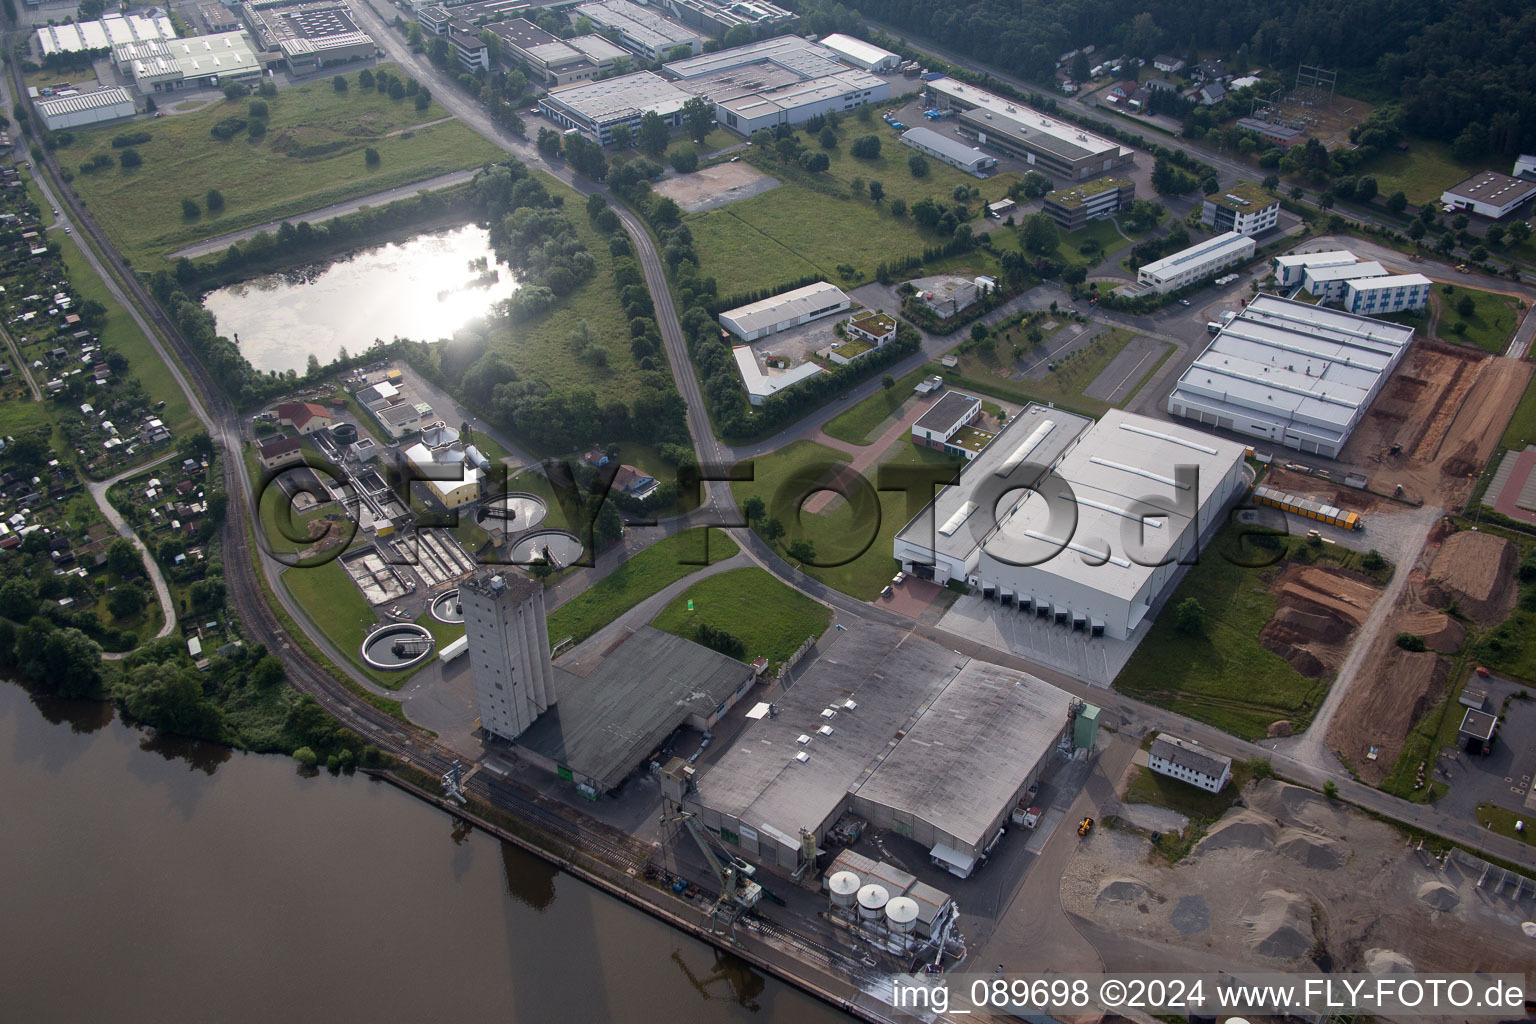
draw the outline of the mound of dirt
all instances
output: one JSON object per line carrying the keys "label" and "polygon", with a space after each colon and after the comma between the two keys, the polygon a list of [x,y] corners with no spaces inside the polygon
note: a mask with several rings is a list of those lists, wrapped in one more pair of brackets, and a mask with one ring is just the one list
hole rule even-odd
{"label": "mound of dirt", "polygon": [[1379,975],[1384,974],[1410,974],[1415,972],[1415,967],[1411,960],[1402,954],[1392,950],[1380,948],[1364,950],[1362,958],[1363,967],[1366,972]]}
{"label": "mound of dirt", "polygon": [[1119,877],[1108,880],[1100,889],[1095,903],[1136,904],[1151,894],[1146,884],[1138,879],[1126,877]]}
{"label": "mound of dirt", "polygon": [[1418,889],[1416,894],[1418,899],[1431,909],[1439,911],[1447,911],[1455,907],[1460,901],[1459,894],[1455,888],[1443,882],[1431,881],[1422,884]]}
{"label": "mound of dirt", "polygon": [[1516,596],[1514,572],[1518,554],[1513,544],[1503,538],[1480,532],[1462,531],[1447,538],[1442,544],[1429,569],[1425,600],[1441,608],[1454,599],[1459,612],[1485,627],[1495,625],[1507,618],[1513,609]]}
{"label": "mound of dirt", "polygon": [[1271,738],[1279,738],[1288,737],[1293,734],[1293,723],[1288,720],[1280,720],[1270,724],[1267,730],[1267,736]]}
{"label": "mound of dirt", "polygon": [[1263,850],[1272,849],[1279,830],[1272,820],[1248,810],[1240,810],[1224,816],[1195,847],[1196,854],[1228,849]]}
{"label": "mound of dirt", "polygon": [[1407,632],[1422,638],[1430,649],[1445,654],[1455,654],[1465,640],[1466,630],[1461,623],[1442,612],[1423,610],[1405,611],[1400,613],[1394,623],[1397,632]]}
{"label": "mound of dirt", "polygon": [[1365,619],[1380,593],[1376,587],[1345,574],[1310,566],[1293,566],[1283,571],[1271,588],[1277,599],[1276,612],[1260,633],[1260,642],[1265,648],[1283,657],[1300,673],[1309,678],[1318,678],[1336,671],[1341,664],[1350,639]]}
{"label": "mound of dirt", "polygon": [[1256,909],[1242,918],[1250,932],[1247,944],[1250,950],[1261,955],[1282,959],[1296,959],[1309,955],[1315,942],[1310,901],[1303,895],[1289,890],[1270,889],[1257,896]]}
{"label": "mound of dirt", "polygon": [[1344,845],[1331,839],[1293,828],[1287,828],[1280,833],[1276,846],[1278,852],[1310,869],[1319,870],[1333,870],[1341,867],[1348,861],[1349,851]]}

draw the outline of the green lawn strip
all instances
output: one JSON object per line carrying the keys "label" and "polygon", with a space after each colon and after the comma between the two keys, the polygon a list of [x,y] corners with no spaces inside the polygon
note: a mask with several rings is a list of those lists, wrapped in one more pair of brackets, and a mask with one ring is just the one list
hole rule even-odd
{"label": "green lawn strip", "polygon": [[[404,185],[499,158],[503,152],[457,121],[404,131],[447,115],[436,103],[419,112],[411,100],[396,101],[356,86],[356,76],[348,76],[353,84],[346,94],[336,94],[328,78],[289,88],[266,100],[270,113],[264,137],[252,140],[245,132],[221,142],[209,130],[228,117],[249,118],[249,99],[227,101],[184,115],[74,131],[74,141],[56,151],[62,167],[76,172],[73,185],[126,256],[142,269],[152,269],[169,252],[193,242],[273,220],[296,217],[332,203]],[[136,170],[119,167],[111,139],[129,131],[150,133],[152,139],[136,147],[144,162]],[[204,207],[207,190],[217,188],[224,195],[225,208],[215,215],[206,210],[190,221],[183,217],[181,200],[188,197]],[[76,168],[100,153],[115,160],[111,167],[80,174]],[[381,161],[371,169],[364,164],[364,147],[376,149]]]}
{"label": "green lawn strip", "polygon": [[[701,568],[705,557],[704,535],[698,530],[688,530],[663,539],[637,553],[608,575],[549,614],[548,631],[552,646],[570,638],[573,643],[579,643],[642,601]],[[708,558],[711,563],[722,561],[738,553],[739,547],[729,535],[719,530],[711,530],[708,539]]]}
{"label": "green lawn strip", "polygon": [[446,646],[462,637],[466,634],[466,626],[462,623],[444,623],[435,618],[429,608],[414,621],[428,630],[434,636],[434,657]]}
{"label": "green lawn strip", "polygon": [[[1489,353],[1498,354],[1506,349],[1516,328],[1519,315],[1515,307],[1515,299],[1507,295],[1459,286],[1450,294],[1444,293],[1443,286],[1433,292],[1441,310],[1436,332],[1442,340],[1470,343]],[[1473,298],[1474,310],[1471,316],[1464,316],[1455,308],[1464,296]],[[1453,325],[1458,322],[1466,322],[1467,330],[1460,334],[1454,332]]]}
{"label": "green lawn strip", "polygon": [[749,663],[759,656],[768,658],[771,674],[809,638],[824,633],[832,618],[831,610],[792,589],[761,568],[751,567],[728,571],[696,581],[651,621],[653,626],[681,637],[697,640],[700,624],[726,632],[742,641],[745,650],[741,660]]}
{"label": "green lawn strip", "polygon": [[1516,408],[1501,440],[1501,445],[1508,449],[1518,451],[1523,449],[1525,445],[1536,443],[1536,376],[1534,374]]}
{"label": "green lawn strip", "polygon": [[918,369],[898,379],[892,388],[880,390],[827,422],[822,429],[828,435],[862,447],[873,443],[878,428],[882,427],[908,400],[914,398],[913,389],[925,375],[925,369]]}
{"label": "green lawn strip", "polygon": [[106,308],[107,318],[100,335],[102,346],[120,352],[129,362],[129,375],[138,379],[152,403],[164,401],[165,405],[157,414],[177,438],[201,427],[191,409],[184,392],[154,346],[130,316],[112,296],[105,284],[86,259],[73,238],[55,233],[71,283],[84,301],[98,301]]}
{"label": "green lawn strip", "polygon": [[292,567],[283,571],[280,578],[282,583],[305,610],[309,618],[331,641],[347,660],[368,678],[389,689],[399,689],[421,666],[409,671],[383,672],[369,666],[362,660],[359,649],[369,627],[380,620],[338,559],[310,567]]}
{"label": "green lawn strip", "polygon": [[1399,190],[1403,191],[1411,204],[1417,205],[1438,200],[1446,188],[1472,175],[1487,165],[1482,161],[1462,162],[1452,156],[1450,146],[1445,143],[1410,137],[1406,141],[1407,151],[1384,151],[1358,169],[1358,174],[1376,177],[1380,194],[1387,195]]}
{"label": "green lawn strip", "polygon": [[[1273,616],[1277,602],[1264,580],[1282,567],[1248,568],[1233,564],[1233,560],[1263,561],[1274,553],[1246,547],[1241,555],[1232,548],[1241,534],[1236,524],[1226,527],[1186,577],[1115,682],[1116,690],[1202,721],[1246,739],[1264,738],[1271,722],[1289,719],[1298,732],[1308,724],[1330,683],[1303,677],[1283,658],[1259,645],[1258,634]],[[1206,613],[1202,631],[1192,635],[1177,631],[1172,610],[1189,597],[1197,599]]]}
{"label": "green lawn strip", "polygon": [[[263,592],[263,599],[276,618],[290,640],[318,666],[349,691],[376,708],[403,722],[408,722],[400,702],[374,693],[359,684],[346,673],[335,666],[293,619],[277,599],[264,575],[258,571],[256,575]],[[246,538],[248,543],[256,543],[247,523]],[[428,734],[435,736],[434,731],[422,729]]]}
{"label": "green lawn strip", "polygon": [[[1489,830],[1521,841],[1529,845],[1536,844],[1536,823],[1530,814],[1510,810],[1503,807],[1487,803],[1478,803],[1477,808],[1477,822]],[[1525,821],[1524,831],[1516,831],[1515,826],[1516,821]]]}
{"label": "green lawn strip", "polygon": [[[1010,187],[1023,178],[1017,172],[1005,172],[985,179],[981,179],[932,157],[924,157],[929,171],[925,177],[917,178],[912,175],[908,161],[918,151],[901,143],[890,127],[878,119],[866,124],[852,118],[843,121],[836,130],[838,145],[829,150],[821,149],[818,134],[803,134],[802,138],[812,152],[826,152],[830,165],[824,176],[847,188],[855,178],[881,182],[887,199],[901,198],[910,204],[926,197],[954,203],[953,191],[958,187],[980,188],[982,198],[964,200],[973,213],[984,210],[985,205],[1006,198]],[[880,155],[873,159],[855,158],[848,151],[853,141],[871,133],[881,139]]]}
{"label": "green lawn strip", "polygon": [[[815,547],[816,563],[799,566],[806,574],[835,589],[862,600],[873,600],[899,568],[892,551],[895,534],[921,510],[923,501],[911,507],[904,492],[878,491],[879,522],[865,521],[848,501],[835,498],[831,507],[817,514],[803,513],[797,517],[791,504],[797,496],[786,486],[778,509],[773,496],[796,474],[809,474],[825,468],[830,477],[833,463],[848,461],[848,455],[812,442],[800,441],[770,454],[751,460],[756,480],[731,485],[739,505],[752,495],[764,499],[769,517],[779,518],[788,532],[778,545],[782,554],[795,539],[806,539]],[[959,466],[955,459],[940,452],[915,446],[904,436],[896,439],[880,458],[878,464]],[[863,474],[873,491],[877,477],[877,465]]]}
{"label": "green lawn strip", "polygon": [[[1111,407],[1105,402],[1086,398],[1077,392],[1068,392],[1052,381],[1053,373],[1041,381],[1014,381],[1006,376],[999,355],[973,351],[959,355],[957,368],[945,368],[937,364],[928,364],[927,372],[942,374],[947,385],[960,390],[989,395],[1018,404],[1052,401],[1070,411],[1097,418]],[[999,343],[998,353],[1008,359],[1008,366],[1012,364],[1011,355]]]}

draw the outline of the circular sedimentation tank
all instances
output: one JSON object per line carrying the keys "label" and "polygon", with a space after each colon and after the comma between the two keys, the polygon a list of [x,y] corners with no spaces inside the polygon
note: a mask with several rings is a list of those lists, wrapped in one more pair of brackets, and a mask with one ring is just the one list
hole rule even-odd
{"label": "circular sedimentation tank", "polygon": [[456,624],[464,622],[464,615],[462,605],[459,598],[459,590],[456,588],[445,592],[434,599],[430,607],[431,612],[434,618],[441,622],[449,624]]}
{"label": "circular sedimentation tank", "polygon": [[567,531],[555,530],[545,530],[519,537],[508,553],[513,564],[524,565],[532,563],[535,559],[542,558],[561,568],[571,565],[580,559],[584,549],[582,543],[576,535]]}
{"label": "circular sedimentation tank", "polygon": [[343,422],[331,426],[331,433],[336,442],[340,444],[354,444],[358,439],[358,429],[354,424]]}
{"label": "circular sedimentation tank", "polygon": [[538,496],[527,492],[503,492],[482,502],[475,514],[476,525],[490,533],[516,534],[536,528],[545,519],[548,510],[546,502]]}
{"label": "circular sedimentation tank", "polygon": [[889,900],[888,892],[883,886],[872,883],[862,887],[857,894],[857,901],[859,905],[859,916],[865,920],[878,920],[882,915],[885,907]]}
{"label": "circular sedimentation tank", "polygon": [[857,893],[861,885],[860,880],[853,871],[841,870],[831,875],[828,880],[828,884],[831,901],[835,906],[844,907],[851,907],[855,902]]}
{"label": "circular sedimentation tank", "polygon": [[393,623],[377,629],[363,641],[360,652],[366,663],[375,668],[386,671],[401,670],[415,666],[430,655],[434,646],[432,634],[422,626],[411,623]]}

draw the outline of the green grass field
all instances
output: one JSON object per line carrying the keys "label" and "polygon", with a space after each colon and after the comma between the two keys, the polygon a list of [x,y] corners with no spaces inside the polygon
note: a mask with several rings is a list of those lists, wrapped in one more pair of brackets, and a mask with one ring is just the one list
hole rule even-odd
{"label": "green grass field", "polygon": [[[1328,682],[1303,677],[1289,663],[1258,644],[1257,635],[1273,616],[1277,602],[1262,579],[1275,569],[1243,568],[1232,561],[1263,561],[1272,553],[1245,546],[1241,553],[1234,548],[1241,533],[1231,525],[1223,530],[1184,580],[1113,685],[1122,692],[1249,739],[1265,737],[1269,724],[1286,718],[1300,731],[1311,719],[1328,688]],[[1192,636],[1176,630],[1174,609],[1188,597],[1195,597],[1205,609],[1205,625],[1201,632]]]}
{"label": "green grass field", "polygon": [[[552,645],[571,637],[573,643],[579,643],[645,599],[703,567],[706,552],[703,532],[690,529],[658,541],[627,560],[617,569],[549,614],[548,632]],[[711,530],[708,539],[708,559],[710,563],[722,561],[738,554],[739,546],[721,530]]]}
{"label": "green grass field", "polygon": [[716,278],[721,296],[786,282],[814,273],[838,282],[837,264],[853,265],[871,279],[879,263],[898,256],[920,255],[925,247],[940,243],[938,236],[920,230],[909,217],[895,218],[885,204],[878,207],[867,199],[837,198],[788,181],[769,192],[687,217],[704,273]]}
{"label": "green grass field", "polygon": [[379,672],[362,661],[359,649],[368,627],[379,621],[379,617],[364,598],[338,559],[317,566],[288,568],[280,575],[280,582],[303,608],[310,619],[326,636],[351,664],[376,683],[391,689],[399,689],[416,670],[397,672]]}
{"label": "green grass field", "polygon": [[[1053,402],[1098,417],[1111,407],[1108,403],[1085,396],[1083,392],[1136,335],[1123,327],[1112,329],[1038,381],[1013,380],[1005,375],[1013,366],[1012,345],[1028,345],[1024,331],[1014,328],[1002,334],[994,352],[974,351],[960,355],[957,371],[946,372],[946,379],[955,386],[973,389],[1017,402]],[[1141,381],[1145,381],[1170,354],[1174,346],[1163,341],[1161,356],[1143,368]],[[1134,397],[1139,384],[1127,397]],[[1077,329],[1073,324],[1063,329]]]}
{"label": "green grass field", "polygon": [[1515,410],[1501,441],[1503,447],[1513,450],[1523,450],[1524,445],[1536,443],[1536,376],[1533,376]]}
{"label": "green grass field", "polygon": [[[804,572],[827,585],[859,599],[873,600],[899,568],[892,551],[895,534],[922,508],[923,500],[910,507],[905,493],[897,491],[873,491],[878,465],[864,472],[874,499],[858,508],[839,498],[821,513],[796,515],[791,505],[801,487],[788,486],[796,478],[807,486],[821,469],[830,474],[832,464],[848,461],[848,455],[812,442],[801,441],[752,460],[756,479],[731,485],[738,504],[755,495],[767,504],[767,516],[779,518],[788,532],[779,544],[782,552],[794,539],[808,539],[815,547],[817,563],[800,566]],[[901,436],[881,456],[878,464],[958,467],[958,461],[931,449],[917,447]],[[773,496],[783,488],[778,509]]]}
{"label": "green grass field", "polygon": [[[120,250],[141,270],[154,269],[169,252],[192,242],[269,221],[296,217],[332,203],[412,183],[445,172],[477,166],[505,154],[458,121],[404,131],[447,115],[436,103],[418,112],[410,99],[398,101],[358,88],[354,74],[347,94],[335,94],[328,78],[288,88],[268,100],[270,115],[266,135],[254,141],[244,133],[224,142],[211,137],[210,129],[228,116],[247,117],[249,100],[225,101],[200,111],[74,132],[74,142],[56,152],[61,165],[72,171],[99,153],[114,158],[113,166],[91,173],[76,173],[72,185],[93,211]],[[137,169],[122,169],[115,160],[122,151],[111,147],[112,137],[137,130],[150,133],[153,139],[136,147],[144,161]],[[202,205],[207,190],[220,189],[227,203],[222,213],[184,220],[180,200],[190,198]],[[378,167],[365,168],[363,148],[375,148],[381,157]]]}
{"label": "green grass field", "polygon": [[892,388],[880,390],[827,422],[823,428],[828,435],[860,446],[872,444],[879,427],[909,400],[914,400],[913,388],[926,374],[926,369],[919,369],[898,379]]}
{"label": "green grass field", "polygon": [[[1439,307],[1439,319],[1435,333],[1443,340],[1470,343],[1483,350],[1495,354],[1501,353],[1507,348],[1517,326],[1518,316],[1514,298],[1501,294],[1458,286],[1452,294],[1445,294],[1440,286],[1433,289],[1432,294]],[[1470,296],[1474,302],[1474,313],[1469,317],[1463,316],[1455,307],[1464,296]],[[1462,334],[1456,334],[1453,329],[1455,322],[1465,322],[1468,329]]]}
{"label": "green grass field", "polygon": [[[1005,172],[986,179],[981,179],[931,157],[925,157],[929,170],[926,177],[916,179],[911,173],[908,160],[917,151],[900,143],[899,134],[877,118],[867,125],[849,117],[837,129],[839,144],[831,150],[822,150],[817,135],[801,135],[812,152],[827,152],[831,164],[824,175],[848,187],[856,177],[866,182],[880,180],[888,198],[901,198],[910,203],[926,197],[953,201],[952,194],[956,186],[975,187],[981,190],[981,198],[966,201],[973,212],[990,203],[1006,198],[1008,189],[1023,177],[1015,172]],[[848,153],[849,146],[856,138],[873,134],[881,139],[881,154],[873,159],[855,158]]]}
{"label": "green grass field", "polygon": [[159,415],[175,436],[181,437],[203,427],[192,412],[184,392],[151,342],[126,311],[114,299],[103,281],[95,272],[72,237],[55,233],[71,282],[83,300],[100,302],[107,310],[106,324],[99,334],[103,345],[119,352],[130,361],[129,375],[138,379],[152,402],[166,402]]}
{"label": "green grass field", "polygon": [[[831,610],[792,589],[759,567],[732,570],[699,580],[671,602],[651,623],[659,629],[693,640],[700,623],[729,633],[742,641],[746,649],[742,661],[750,662],[760,656],[768,658],[771,674],[809,637],[818,636],[827,629],[832,617]],[[693,610],[687,608],[691,599]]]}
{"label": "green grass field", "polygon": [[1486,163],[1480,160],[1467,163],[1460,162],[1453,157],[1449,146],[1445,143],[1409,137],[1407,152],[1385,152],[1358,169],[1358,173],[1376,177],[1380,195],[1389,195],[1395,191],[1402,190],[1411,204],[1418,205],[1439,199],[1444,190],[1484,168]]}
{"label": "green grass field", "polygon": [[[1536,830],[1533,826],[1528,814],[1512,811],[1500,806],[1487,803],[1479,803],[1476,810],[1478,822],[1493,831],[1506,836],[1517,839],[1527,844],[1536,844]],[[1524,820],[1526,823],[1523,831],[1515,831],[1515,822]]]}

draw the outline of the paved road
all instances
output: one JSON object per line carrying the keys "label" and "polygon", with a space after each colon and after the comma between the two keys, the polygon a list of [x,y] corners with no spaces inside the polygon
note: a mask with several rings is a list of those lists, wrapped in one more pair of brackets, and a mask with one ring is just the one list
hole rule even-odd
{"label": "paved road", "polygon": [[[109,479],[88,484],[88,491],[100,510],[119,535],[130,539],[140,553],[146,574],[153,584],[164,618],[162,626],[153,639],[158,640],[170,635],[177,623],[177,616],[171,593],[156,560],[143,542],[107,498],[107,492],[111,487],[125,479],[140,474],[177,456],[177,452],[170,452],[155,460],[129,469]],[[103,653],[103,659],[116,660],[126,657],[127,653]]]}
{"label": "paved road", "polygon": [[409,185],[334,204],[294,217],[268,223],[204,240],[169,254],[168,259],[195,258],[224,250],[237,243],[245,241],[262,232],[275,233],[284,222],[295,223],[301,220],[314,224],[354,212],[364,207],[375,206],[390,202],[424,191],[438,191],[471,180],[476,172],[471,169],[444,174]]}

